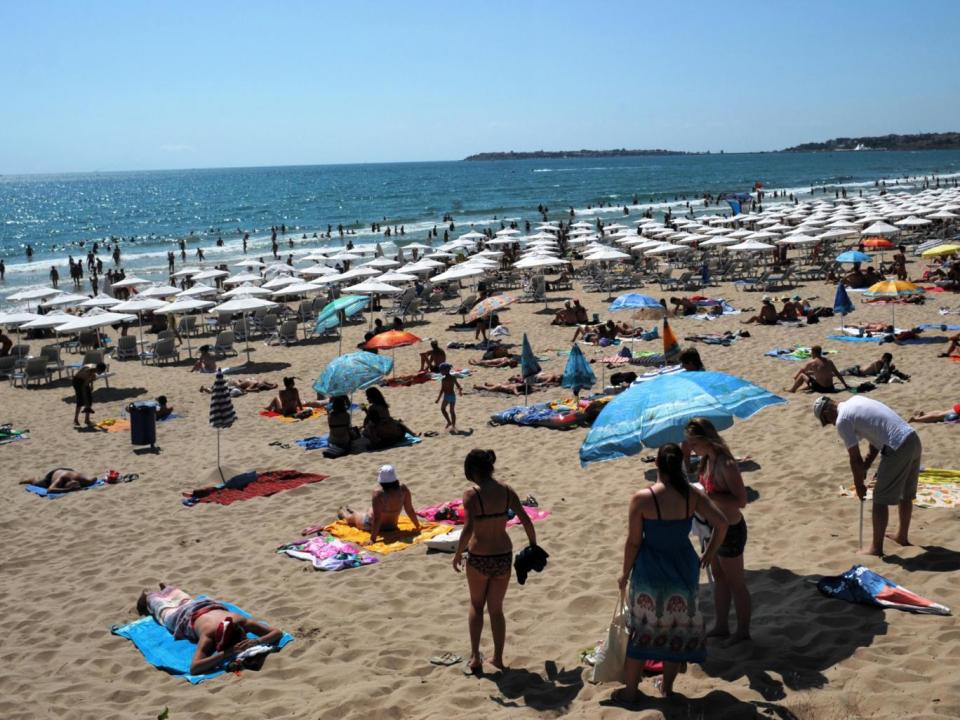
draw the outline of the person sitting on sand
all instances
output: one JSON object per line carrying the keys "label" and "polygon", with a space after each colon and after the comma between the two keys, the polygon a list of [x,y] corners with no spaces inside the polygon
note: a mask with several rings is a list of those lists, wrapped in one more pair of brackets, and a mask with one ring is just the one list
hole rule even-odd
{"label": "person sitting on sand", "polygon": [[[834,425],[848,452],[857,496],[863,501],[867,492],[866,477],[872,463],[879,456],[880,460],[875,477],[872,514],[873,538],[869,549],[859,551],[866,555],[882,556],[884,540],[888,538],[902,546],[910,545],[909,530],[922,462],[922,444],[915,430],[889,407],[873,399],[858,395],[840,403],[822,396],[814,402],[813,411],[821,426]],[[890,505],[898,505],[899,528],[896,533],[886,534]],[[869,449],[865,458],[861,453],[859,443],[864,440],[868,441]]]}
{"label": "person sitting on sand", "polygon": [[551,325],[559,325],[564,326],[573,325],[576,323],[575,316],[575,312],[569,299],[564,304],[563,308],[557,311],[554,318],[551,322]]}
{"label": "person sitting on sand", "polygon": [[864,274],[865,287],[870,287],[875,284],[882,281],[884,279],[882,275],[876,271],[876,269],[872,266],[868,266]]}
{"label": "person sitting on sand", "polygon": [[353,427],[349,410],[349,402],[347,396],[337,396],[332,398],[330,409],[327,416],[329,431],[328,442],[330,447],[339,454],[348,454],[352,448],[353,442],[360,437],[359,431]]}
{"label": "person sitting on sand", "polygon": [[877,376],[877,382],[883,383],[888,382],[891,377],[895,377],[905,381],[909,380],[910,376],[899,371],[893,363],[893,354],[885,351],[879,359],[865,366],[853,366],[842,371],[842,375],[857,377],[862,377]]}
{"label": "person sitting on sand", "polygon": [[159,395],[156,400],[157,405],[156,416],[157,420],[164,420],[172,415],[174,410],[173,406],[168,404],[168,398],[164,395]]}
{"label": "person sitting on sand", "polygon": [[788,391],[794,393],[805,383],[809,392],[832,393],[837,391],[833,384],[833,377],[839,378],[845,389],[851,389],[833,362],[822,355],[822,346],[816,345],[811,347],[811,359],[796,373],[794,385]]}
{"label": "person sitting on sand", "polygon": [[302,402],[298,390],[295,386],[295,377],[283,377],[283,383],[284,387],[271,401],[265,409],[266,412],[275,412],[287,417],[293,417],[299,419],[303,419],[311,416],[313,408],[323,407],[321,403],[314,402],[306,403]]}
{"label": "person sitting on sand", "polygon": [[97,479],[68,468],[57,468],[50,471],[41,479],[28,481],[20,484],[29,484],[44,488],[49,492],[60,493],[79,490],[94,485]]}
{"label": "person sitting on sand", "polygon": [[427,352],[420,353],[421,366],[420,367],[420,372],[428,371],[434,373],[439,372],[439,366],[446,361],[446,356],[445,352],[439,345],[438,340],[430,340],[430,348]]}
{"label": "person sitting on sand", "polygon": [[[274,390],[279,386],[275,383],[271,382],[256,377],[236,380],[227,380],[227,386],[230,392],[231,397],[237,397],[249,393]],[[200,386],[200,392],[210,394],[213,388],[205,386]]]}
{"label": "person sitting on sand", "polygon": [[578,337],[582,337],[585,342],[594,344],[598,344],[601,339],[615,340],[620,329],[612,319],[591,329],[589,326],[578,327],[573,338],[572,342],[576,342]]}
{"label": "person sitting on sand", "polygon": [[13,342],[10,337],[5,334],[2,328],[0,328],[0,357],[8,356],[13,345]]}
{"label": "person sitting on sand", "polygon": [[705,367],[697,349],[692,347],[689,347],[682,350],[679,356],[679,361],[684,371],[704,371]]}
{"label": "person sitting on sand", "polygon": [[79,426],[79,415],[82,409],[85,415],[85,423],[87,427],[94,427],[89,417],[93,412],[93,385],[98,376],[106,372],[106,366],[102,361],[94,365],[92,364],[85,365],[76,372],[71,380],[72,386],[75,392],[75,413],[73,424]]}
{"label": "person sitting on sand", "polygon": [[417,531],[421,530],[420,521],[413,506],[412,497],[408,487],[398,481],[394,466],[387,464],[380,467],[378,473],[379,486],[372,494],[370,510],[363,513],[355,512],[347,506],[340,508],[337,516],[350,526],[369,531],[370,539],[361,544],[372,544],[385,531],[397,531],[401,511],[405,512]]}
{"label": "person sitting on sand", "polygon": [[[282,631],[232,612],[219,602],[211,599],[196,599],[177,587],[160,583],[160,590],[152,592],[145,589],[139,598],[136,607],[139,615],[151,615],[157,623],[167,629],[176,640],[185,639],[197,646],[190,664],[190,673],[196,675],[207,673],[222,667],[229,669],[251,668],[258,669],[263,664],[264,655],[259,655],[240,665],[235,662],[238,655],[249,648],[259,645],[276,645],[283,637]],[[247,639],[247,633],[257,635],[257,639]]]}
{"label": "person sitting on sand", "polygon": [[688,298],[684,297],[670,297],[669,301],[673,307],[673,315],[676,316],[682,315],[687,316],[695,315],[698,310],[697,304]]}
{"label": "person sitting on sand", "polygon": [[854,263],[852,270],[842,278],[842,282],[849,288],[854,289],[859,289],[868,287],[866,277],[860,267],[860,263]]}
{"label": "person sitting on sand", "polygon": [[762,299],[762,305],[759,313],[741,323],[746,324],[758,323],[764,325],[774,325],[778,324],[778,314],[769,296],[764,295]]}
{"label": "person sitting on sand", "polygon": [[946,351],[938,355],[938,357],[949,357],[953,356],[954,352],[960,347],[960,333],[954,335],[949,338],[949,345]]}
{"label": "person sitting on sand", "polygon": [[217,369],[217,363],[209,345],[205,345],[199,348],[199,355],[194,365],[191,369],[191,372],[216,373]]}
{"label": "person sitting on sand", "polygon": [[499,368],[506,367],[513,368],[517,367],[519,363],[519,359],[514,356],[504,357],[477,360],[471,359],[469,360],[469,364],[476,366],[492,368]]}
{"label": "person sitting on sand", "polygon": [[796,322],[804,316],[799,303],[801,299],[799,295],[794,295],[792,298],[784,300],[783,307],[777,315],[780,320],[791,322]]}
{"label": "person sitting on sand", "polygon": [[509,585],[513,563],[512,543],[505,527],[511,513],[521,521],[530,547],[537,547],[537,540],[535,528],[517,494],[510,486],[494,478],[496,456],[493,450],[474,449],[469,452],[464,461],[464,474],[472,486],[463,493],[464,523],[452,564],[455,571],[459,573],[463,564],[463,552],[467,551],[466,572],[470,596],[468,618],[471,650],[466,667],[468,672],[482,674],[483,664],[480,648],[484,608],[489,612],[494,651],[492,664],[499,669],[505,669],[503,657],[506,631],[506,622],[503,611],[503,601]]}
{"label": "person sitting on sand", "polygon": [[574,324],[586,324],[589,319],[588,311],[582,305],[578,299],[573,299],[574,320]]}
{"label": "person sitting on sand", "polygon": [[366,398],[369,405],[364,408],[366,414],[363,426],[362,433],[370,442],[372,448],[379,449],[393,446],[403,441],[407,434],[416,435],[411,429],[404,425],[401,420],[392,418],[390,414],[389,407],[381,391],[375,387],[366,389]]}
{"label": "person sitting on sand", "polygon": [[942,422],[953,423],[960,421],[960,402],[950,410],[928,413],[921,411],[917,411],[908,420],[909,423],[938,423]]}

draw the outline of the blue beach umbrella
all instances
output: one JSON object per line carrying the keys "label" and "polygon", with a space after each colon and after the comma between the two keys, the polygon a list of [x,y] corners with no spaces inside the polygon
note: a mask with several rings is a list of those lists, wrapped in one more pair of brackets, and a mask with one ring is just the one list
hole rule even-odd
{"label": "blue beach umbrella", "polygon": [[578,394],[582,390],[591,387],[595,384],[596,380],[595,374],[589,364],[589,363],[577,344],[573,344],[564,371],[561,386],[573,390],[574,394]]}
{"label": "blue beach umbrella", "polygon": [[[316,334],[321,334],[339,326],[341,312],[348,318],[366,308],[370,300],[369,296],[345,295],[334,300],[323,307],[317,316],[314,330]],[[342,332],[341,334],[341,345],[342,343]]]}
{"label": "blue beach umbrella", "polygon": [[608,306],[608,312],[615,312],[621,310],[654,310],[662,312],[664,308],[657,299],[647,295],[636,293],[631,293],[619,296]]}
{"label": "blue beach umbrella", "polygon": [[[855,307],[849,297],[844,284],[842,282],[838,285],[835,297],[833,307],[834,314],[838,314],[842,317],[854,311]],[[844,322],[841,318],[841,324]]]}
{"label": "blue beach umbrella", "polygon": [[872,261],[872,256],[862,252],[856,251],[848,251],[838,255],[835,260],[836,263],[860,263]]}
{"label": "blue beach umbrella", "polygon": [[735,418],[747,418],[768,405],[786,403],[783,399],[740,378],[720,372],[697,371],[665,374],[647,382],[635,384],[608,403],[598,416],[579,452],[582,466],[595,462],[638,454],[644,446],[654,448],[670,442],[682,442],[685,424],[694,417],[706,417],[719,431],[731,427]]}
{"label": "blue beach umbrella", "polygon": [[391,371],[394,362],[391,358],[364,351],[359,351],[337,357],[329,363],[313,386],[315,390],[330,397],[351,395],[353,392],[373,386],[385,375]]}

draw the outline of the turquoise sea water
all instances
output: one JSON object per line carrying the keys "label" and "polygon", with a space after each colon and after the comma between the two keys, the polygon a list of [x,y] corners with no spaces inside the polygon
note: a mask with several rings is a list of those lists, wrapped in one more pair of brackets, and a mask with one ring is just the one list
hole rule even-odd
{"label": "turquoise sea water", "polygon": [[[120,235],[124,267],[143,272],[165,268],[167,250],[177,250],[176,239],[195,233],[189,242],[188,261],[195,261],[195,247],[203,247],[209,263],[240,255],[239,228],[251,234],[251,255],[269,253],[269,227],[283,223],[297,235],[334,228],[334,244],[340,244],[336,226],[358,227],[358,242],[380,239],[369,230],[372,221],[405,227],[404,242],[423,240],[429,227],[445,228],[442,217],[450,213],[457,225],[453,237],[472,226],[483,227],[507,217],[538,220],[537,205],[546,204],[553,219],[568,219],[571,206],[581,219],[624,217],[621,206],[627,203],[634,218],[650,204],[659,211],[679,198],[695,200],[704,193],[748,191],[759,180],[768,192],[785,188],[806,197],[812,188],[848,187],[848,192],[872,191],[876,180],[899,181],[901,186],[917,186],[903,177],[932,176],[953,177],[960,173],[960,152],[956,151],[753,154],[554,160],[407,163],[132,172],[0,177],[0,255],[7,265],[6,286],[42,281],[53,263],[65,269],[68,253],[81,258],[94,240]],[[29,243],[34,251],[33,262],[27,262],[24,250]],[[308,241],[297,248],[318,246],[318,241]],[[217,237],[222,236],[224,247],[214,247]],[[599,202],[616,206],[598,210]]]}

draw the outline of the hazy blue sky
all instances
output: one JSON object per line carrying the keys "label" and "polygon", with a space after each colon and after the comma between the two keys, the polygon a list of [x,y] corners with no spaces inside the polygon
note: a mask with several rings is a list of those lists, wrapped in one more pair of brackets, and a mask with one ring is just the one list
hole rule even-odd
{"label": "hazy blue sky", "polygon": [[624,147],[738,151],[776,148],[841,135],[960,130],[960,2],[863,0],[794,3],[483,1],[279,2],[231,0],[97,1],[0,1],[2,104],[0,115],[0,173],[456,159],[477,151]]}

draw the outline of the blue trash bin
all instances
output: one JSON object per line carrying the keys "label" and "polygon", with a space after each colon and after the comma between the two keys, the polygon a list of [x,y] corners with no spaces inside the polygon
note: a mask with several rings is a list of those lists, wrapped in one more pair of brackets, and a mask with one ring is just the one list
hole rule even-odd
{"label": "blue trash bin", "polygon": [[154,401],[136,401],[127,406],[127,411],[130,417],[131,433],[131,445],[149,445],[155,448],[156,440],[156,415],[159,405]]}

